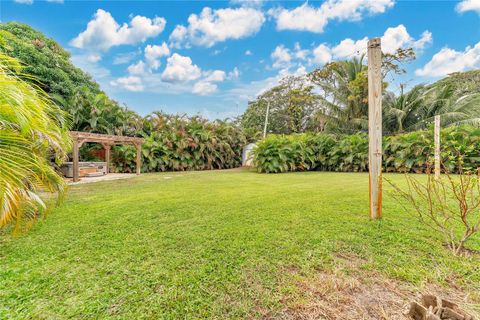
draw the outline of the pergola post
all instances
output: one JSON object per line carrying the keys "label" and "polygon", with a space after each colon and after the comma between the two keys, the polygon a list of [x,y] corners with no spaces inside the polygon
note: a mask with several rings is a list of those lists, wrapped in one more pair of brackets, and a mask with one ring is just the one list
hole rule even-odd
{"label": "pergola post", "polygon": [[79,143],[77,139],[74,139],[73,142],[73,156],[72,154],[73,160],[73,182],[78,182],[79,180]]}
{"label": "pergola post", "polygon": [[77,182],[80,180],[79,175],[79,149],[85,141],[74,138],[73,141],[73,155],[72,153],[73,161],[73,182]]}
{"label": "pergola post", "polygon": [[368,108],[369,140],[369,183],[370,219],[377,219],[381,218],[382,208],[382,80],[381,67],[382,63],[381,38],[375,38],[368,41]]}
{"label": "pergola post", "polygon": [[106,175],[107,174],[109,173],[110,157],[111,149],[112,145],[110,144],[103,144],[103,145],[105,152],[106,171]]}
{"label": "pergola post", "polygon": [[140,175],[141,171],[141,144],[135,144],[136,150],[137,151],[136,156],[136,174],[139,175]]}

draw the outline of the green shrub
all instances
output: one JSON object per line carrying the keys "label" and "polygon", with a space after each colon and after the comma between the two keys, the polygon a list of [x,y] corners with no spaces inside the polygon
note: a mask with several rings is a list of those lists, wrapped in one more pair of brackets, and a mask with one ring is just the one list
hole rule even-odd
{"label": "green shrub", "polygon": [[330,150],[338,143],[336,136],[331,134],[317,134],[315,135],[310,135],[308,143],[312,144],[312,148],[315,155],[315,161],[314,165],[312,169],[325,171],[329,171],[335,164],[331,162],[331,158],[329,155]]}
{"label": "green shrub", "polygon": [[330,162],[330,166],[334,171],[349,172],[360,172],[368,170],[368,137],[364,133],[360,134],[342,136],[326,155]]}
{"label": "green shrub", "polygon": [[[332,134],[322,134],[278,135],[271,135],[259,143],[254,151],[254,163],[259,172],[274,173],[309,170],[353,172],[368,171],[368,135],[362,133],[351,135],[334,136]],[[433,130],[428,130],[407,133],[395,136],[384,137],[383,146],[383,169],[388,172],[406,172],[421,173],[426,171],[428,166],[433,160],[434,145],[433,138]],[[480,129],[468,126],[442,128],[441,135],[441,150],[442,164],[447,171],[453,173],[459,173],[458,163],[461,156],[464,169],[472,171],[480,167]]]}
{"label": "green shrub", "polygon": [[417,131],[396,136],[392,136],[384,138],[384,169],[388,172],[424,172],[427,166],[429,159],[432,159],[434,150],[433,132],[427,131]]}
{"label": "green shrub", "polygon": [[241,159],[242,149],[246,142],[246,138],[240,129],[229,123],[219,121],[211,122],[199,117],[185,118],[187,117],[171,116],[158,113],[146,119],[150,128],[144,129],[145,142],[142,148],[143,162],[143,172],[169,171],[206,170],[235,168],[241,166]]}

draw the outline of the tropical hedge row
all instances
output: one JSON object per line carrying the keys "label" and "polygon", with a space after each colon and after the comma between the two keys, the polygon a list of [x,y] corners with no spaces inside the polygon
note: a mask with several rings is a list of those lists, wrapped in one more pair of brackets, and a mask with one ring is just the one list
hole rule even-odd
{"label": "tropical hedge row", "polygon": [[[191,117],[173,116],[160,113],[155,113],[144,118],[144,122],[139,132],[145,141],[142,147],[142,172],[149,172],[227,169],[241,166],[241,159],[242,149],[246,142],[245,136],[241,130],[230,123],[221,121],[208,121],[200,117]],[[135,148],[128,146],[116,146],[112,151],[112,170],[119,172],[135,172],[135,159],[136,155]]]}
{"label": "tropical hedge row", "polygon": [[[279,173],[283,172],[316,170],[323,171],[354,172],[368,171],[368,136],[362,133],[351,135],[314,134],[284,135],[270,135],[259,143],[254,151],[254,164],[259,172],[268,173]],[[426,130],[385,137],[383,143],[383,169],[388,172],[412,172],[419,173],[424,172],[431,167],[434,151],[433,130]],[[441,130],[442,164],[450,172],[458,172],[460,166],[464,169],[475,169],[480,167],[480,129],[468,126],[446,128]]]}

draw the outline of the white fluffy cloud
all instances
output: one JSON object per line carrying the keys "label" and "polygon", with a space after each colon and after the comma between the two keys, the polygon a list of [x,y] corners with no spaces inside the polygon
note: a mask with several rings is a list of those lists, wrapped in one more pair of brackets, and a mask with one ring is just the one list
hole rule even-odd
{"label": "white fluffy cloud", "polygon": [[382,13],[394,5],[394,0],[328,0],[319,7],[313,7],[307,2],[300,6],[293,9],[287,9],[283,8],[270,10],[269,14],[275,18],[278,30],[292,30],[307,31],[319,33],[323,32],[325,27],[330,20],[349,20],[354,21],[362,19],[364,15]]}
{"label": "white fluffy cloud", "polygon": [[[169,93],[191,93],[204,96],[209,95],[217,91],[219,83],[229,80],[234,80],[239,77],[240,72],[236,67],[228,73],[222,70],[203,70],[192,62],[190,57],[175,53],[167,59],[166,68],[161,72],[155,72],[148,63],[143,60],[131,65],[127,68],[128,76],[118,78],[110,82],[110,85],[132,91],[143,91]],[[162,50],[155,51],[159,56]]]}
{"label": "white fluffy cloud", "polygon": [[76,54],[72,55],[71,59],[74,65],[85,71],[89,74],[94,76],[97,81],[104,80],[110,76],[110,70],[104,67],[99,63],[99,58],[94,54],[90,54],[84,53],[82,54]]}
{"label": "white fluffy cloud", "polygon": [[166,43],[164,42],[163,41],[162,45],[147,45],[145,49],[145,58],[151,69],[155,70],[159,68],[160,67],[160,63],[159,58],[170,55],[170,51]]}
{"label": "white fluffy cloud", "polygon": [[[343,40],[337,45],[331,48],[332,55],[339,58],[344,58],[348,57],[352,55],[358,55],[366,53],[368,40],[366,36],[365,38],[358,40],[353,40],[349,38]],[[382,45],[382,51],[383,49],[383,43]]]}
{"label": "white fluffy cloud", "polygon": [[169,82],[182,82],[194,80],[198,79],[201,75],[201,70],[198,66],[193,64],[191,58],[187,56],[182,56],[176,53],[167,59],[167,65],[165,69],[162,74],[162,80]]}
{"label": "white fluffy cloud", "polygon": [[211,94],[217,91],[218,87],[216,84],[206,81],[200,81],[196,83],[195,83],[192,90],[192,93],[199,95],[204,96]]}
{"label": "white fluffy cloud", "polygon": [[128,63],[134,59],[137,55],[141,53],[141,52],[132,51],[132,52],[121,53],[116,55],[115,56],[113,60],[113,64],[116,65],[120,64],[124,64]]}
{"label": "white fluffy cloud", "polygon": [[[424,31],[419,39],[413,38],[408,32],[405,26],[401,24],[396,27],[391,27],[386,30],[381,38],[382,51],[385,53],[394,53],[399,48],[406,48],[411,47],[415,50],[419,51],[432,42],[432,34],[428,31]],[[368,37],[357,40],[353,40],[348,38],[343,40],[338,44],[330,49],[333,57],[340,58],[347,58],[353,56],[358,56],[366,53],[367,51]]]}
{"label": "white fluffy cloud", "polygon": [[480,0],[464,0],[457,4],[456,9],[457,11],[462,13],[468,11],[474,11],[480,14]]}
{"label": "white fluffy cloud", "polygon": [[215,70],[206,73],[205,81],[214,82],[224,81],[226,78],[226,74],[224,71],[220,70]]}
{"label": "white fluffy cloud", "polygon": [[312,50],[314,51],[312,52],[313,56],[311,62],[315,64],[323,65],[331,61],[332,59],[331,49],[324,44],[321,44]]}
{"label": "white fluffy cloud", "polygon": [[141,75],[145,73],[146,71],[146,66],[144,62],[142,61],[138,61],[137,63],[130,65],[127,69],[128,73],[132,75]]}
{"label": "white fluffy cloud", "polygon": [[[204,72],[204,77],[199,81],[195,83],[192,89],[192,93],[204,96],[211,94],[217,91],[218,87],[216,83],[225,81],[227,79],[227,75],[224,71],[220,70],[214,70],[210,71]],[[236,68],[231,72],[229,72],[228,76],[229,80],[235,77],[238,77],[238,69]]]}
{"label": "white fluffy cloud", "polygon": [[394,53],[398,48],[411,47],[417,50],[421,50],[428,44],[432,43],[432,34],[428,31],[424,31],[419,39],[415,40],[407,31],[406,27],[401,24],[396,27],[392,27],[387,29],[381,39],[382,43],[382,51],[386,53]]}
{"label": "white fluffy cloud", "polygon": [[144,50],[145,61],[139,61],[131,65],[127,69],[130,74],[141,75],[146,73],[147,71],[151,73],[158,69],[161,65],[160,60],[161,57],[167,56],[170,54],[170,50],[165,42],[163,42],[162,45],[147,45]]}
{"label": "white fluffy cloud", "polygon": [[290,66],[290,63],[292,59],[292,54],[291,56],[290,50],[283,45],[278,45],[274,50],[271,55],[271,57],[273,61],[273,68],[285,68]]}
{"label": "white fluffy cloud", "polygon": [[[381,38],[382,51],[385,53],[394,53],[399,48],[404,48],[411,47],[415,50],[419,51],[432,42],[432,34],[428,31],[424,31],[419,39],[414,39],[408,32],[406,28],[402,23],[396,27],[391,27],[386,30]],[[365,54],[367,50],[368,38],[366,37],[355,41],[349,38],[342,40],[339,44],[332,48],[332,52],[334,56],[341,58],[350,57],[348,56]]]}
{"label": "white fluffy cloud", "polygon": [[[357,40],[347,38],[335,45],[330,46],[327,44],[323,43],[310,50],[302,49],[297,42],[292,50],[282,45],[277,46],[271,55],[273,62],[272,67],[280,69],[302,66],[306,60],[310,64],[323,65],[335,59],[345,59],[366,54],[367,48],[368,37]],[[416,39],[411,36],[404,25],[399,25],[396,27],[392,27],[387,29],[382,37],[382,51],[386,53],[393,53],[399,48],[403,48],[412,47],[415,51],[420,51],[428,44],[432,42],[432,34],[428,31],[423,32],[420,38]]]}
{"label": "white fluffy cloud", "polygon": [[101,60],[101,56],[97,54],[92,54],[88,56],[87,59],[90,62],[95,63]]}
{"label": "white fluffy cloud", "polygon": [[273,63],[272,67],[277,69],[281,69],[288,68],[293,64],[290,63],[294,60],[301,61],[306,61],[311,53],[310,50],[302,49],[299,43],[298,42],[294,44],[293,51],[282,45],[277,46],[273,52],[272,52],[271,56]]}
{"label": "white fluffy cloud", "polygon": [[422,68],[416,70],[416,75],[421,76],[437,77],[444,76],[450,73],[464,71],[472,69],[480,68],[480,41],[473,47],[466,47],[464,51],[458,51],[448,48],[443,48],[433,56],[431,60]]}
{"label": "white fluffy cloud", "polygon": [[144,86],[140,77],[134,76],[130,76],[126,77],[122,77],[117,79],[110,82],[110,85],[117,87],[120,87],[129,91],[137,92],[142,91],[144,90]]}
{"label": "white fluffy cloud", "polygon": [[226,91],[225,94],[228,99],[235,102],[242,101],[246,102],[253,99],[267,90],[279,84],[281,79],[287,76],[302,76],[306,74],[306,70],[302,65],[296,69],[291,70],[285,69],[279,70],[278,74],[274,76],[269,77],[262,80],[255,80],[248,83],[244,83],[240,84],[233,88]]}
{"label": "white fluffy cloud", "polygon": [[257,9],[245,7],[220,9],[216,10],[206,7],[201,11],[200,15],[191,14],[188,19],[188,27],[178,24],[170,36],[170,42],[174,47],[189,46],[194,45],[210,47],[216,43],[225,41],[229,39],[238,39],[250,36],[258,32],[265,20],[263,13]]}
{"label": "white fluffy cloud", "polygon": [[142,16],[134,16],[131,20],[129,24],[124,23],[120,26],[115,20],[110,13],[99,8],[93,18],[87,25],[86,30],[82,32],[69,43],[73,46],[79,48],[105,51],[114,46],[130,44],[135,44],[143,42],[148,38],[155,37],[163,31],[166,23],[165,19],[161,17],[156,17],[152,19]]}
{"label": "white fluffy cloud", "polygon": [[226,77],[230,80],[234,80],[239,78],[240,74],[240,72],[238,68],[237,67],[233,67],[235,68],[227,74],[229,75]]}

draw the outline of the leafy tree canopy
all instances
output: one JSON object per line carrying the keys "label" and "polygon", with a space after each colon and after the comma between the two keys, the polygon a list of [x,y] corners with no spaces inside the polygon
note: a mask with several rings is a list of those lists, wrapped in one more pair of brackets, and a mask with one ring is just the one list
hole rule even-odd
{"label": "leafy tree canopy", "polygon": [[[346,133],[366,132],[368,128],[368,69],[363,56],[349,60],[330,62],[302,77],[289,77],[296,80],[283,80],[280,85],[269,90],[250,102],[246,111],[241,118],[241,124],[250,137],[259,137],[264,125],[267,106],[270,101],[268,133],[287,133],[326,131],[345,134]],[[433,121],[435,115],[442,115],[442,126],[456,125],[466,123],[480,126],[480,70],[455,73],[430,85],[418,85],[407,91],[402,85],[399,94],[387,91],[388,81],[384,80],[383,123],[385,134],[393,134],[427,128]],[[385,80],[388,73],[398,74],[405,73],[403,63],[415,60],[415,52],[410,48],[397,50],[394,54],[382,54],[382,74]]]}
{"label": "leafy tree canopy", "polygon": [[102,91],[97,83],[86,73],[72,64],[69,53],[53,40],[48,38],[40,32],[25,24],[14,22],[0,24],[0,52],[21,61],[23,65],[22,75],[25,80],[38,86],[46,92],[61,107],[69,113],[72,119],[72,130],[114,134],[136,135],[135,122],[139,116],[111,99]]}
{"label": "leafy tree canopy", "polygon": [[87,87],[89,91],[99,93],[100,89],[97,83],[94,82],[90,76],[72,64],[70,60],[70,54],[65,50],[55,41],[46,37],[40,32],[25,24],[14,22],[8,22],[10,23],[0,24],[0,36],[2,43],[0,50],[9,56],[19,60],[24,64],[23,74],[27,76],[26,80],[32,82],[39,86],[51,96],[58,95],[68,100],[73,96],[77,87]]}
{"label": "leafy tree canopy", "polygon": [[454,91],[454,96],[458,98],[465,95],[470,94],[480,93],[480,70],[471,70],[473,71],[461,72],[457,72],[450,74],[446,77],[440,80],[433,84],[433,86],[451,86]]}
{"label": "leafy tree canopy", "polygon": [[319,106],[317,102],[316,93],[314,93],[314,87],[310,81],[304,77],[290,76],[281,80],[279,85],[263,93],[254,100],[249,102],[247,110],[241,118],[241,123],[247,134],[250,137],[258,138],[264,127],[267,107],[269,108],[269,114],[267,128],[267,132],[281,133],[286,134],[303,132],[306,130],[314,130],[311,115],[314,114]]}

